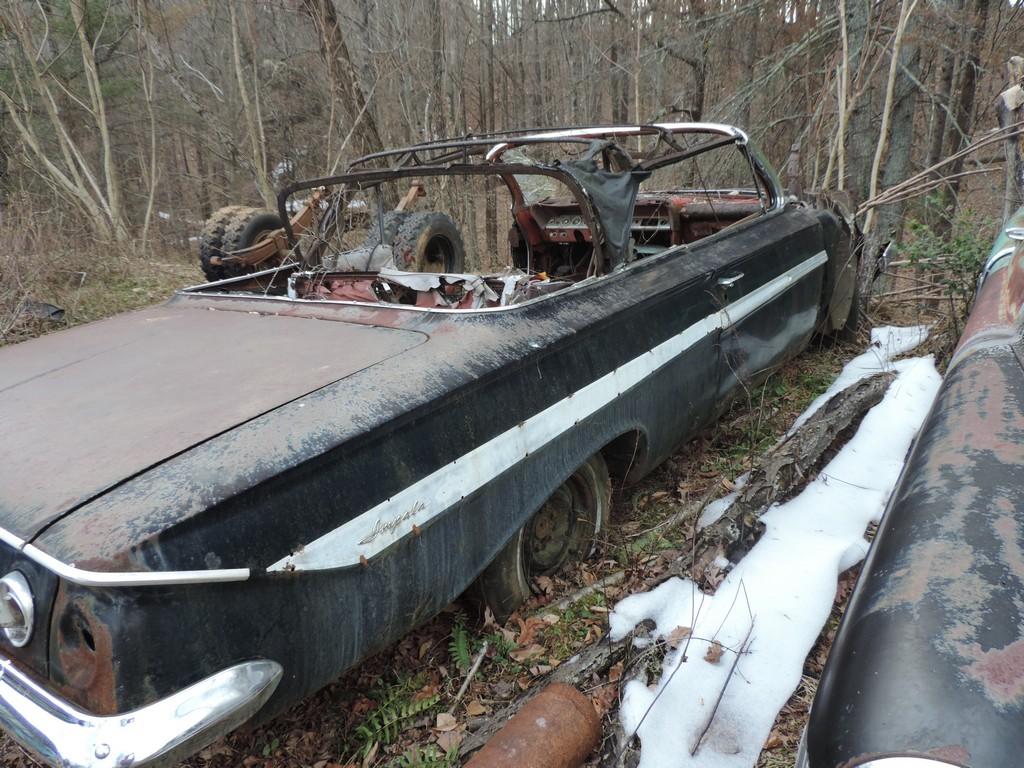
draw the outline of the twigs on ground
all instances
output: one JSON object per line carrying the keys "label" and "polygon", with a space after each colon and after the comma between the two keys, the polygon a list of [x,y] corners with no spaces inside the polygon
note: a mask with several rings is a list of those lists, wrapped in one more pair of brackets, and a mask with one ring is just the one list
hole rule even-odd
{"label": "twigs on ground", "polygon": [[625,578],[625,571],[616,571],[590,585],[583,588],[547,606],[549,610],[563,611],[571,605],[594,593],[623,582]]}
{"label": "twigs on ground", "polygon": [[451,704],[448,710],[449,714],[452,714],[465,694],[471,682],[475,676],[489,648],[489,642],[485,640],[462,684]]}
{"label": "twigs on ground", "polygon": [[690,757],[695,756],[704,738],[710,729],[718,710],[725,692],[734,674],[740,658],[749,650],[750,639],[753,629],[753,620],[735,655],[726,678],[704,725],[690,751]]}

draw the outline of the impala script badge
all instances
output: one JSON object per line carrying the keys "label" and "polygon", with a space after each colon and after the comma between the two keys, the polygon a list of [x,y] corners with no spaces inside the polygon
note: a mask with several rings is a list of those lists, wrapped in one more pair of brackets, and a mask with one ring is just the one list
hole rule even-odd
{"label": "impala script badge", "polygon": [[421,502],[417,502],[414,506],[404,513],[397,517],[389,521],[385,522],[379,519],[375,522],[373,530],[365,537],[358,542],[361,545],[367,545],[382,534],[387,534],[392,533],[403,523],[415,517],[416,514],[425,509],[425,505]]}

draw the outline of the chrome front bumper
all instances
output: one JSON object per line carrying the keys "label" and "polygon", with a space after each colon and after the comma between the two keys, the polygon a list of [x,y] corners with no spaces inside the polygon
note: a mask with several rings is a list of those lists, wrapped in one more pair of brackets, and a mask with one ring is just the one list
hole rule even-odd
{"label": "chrome front bumper", "polygon": [[16,669],[10,661],[0,658],[0,726],[22,745],[52,765],[64,768],[128,768],[132,766],[160,766],[172,764],[202,747],[246,721],[267,701],[281,679],[282,669],[276,662],[264,660],[250,661],[225,669],[166,698],[129,713],[104,717],[89,715],[50,693]]}

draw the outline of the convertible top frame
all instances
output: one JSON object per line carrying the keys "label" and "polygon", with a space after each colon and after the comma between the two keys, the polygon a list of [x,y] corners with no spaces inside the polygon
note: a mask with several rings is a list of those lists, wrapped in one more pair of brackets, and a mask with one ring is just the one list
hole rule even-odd
{"label": "convertible top frame", "polygon": [[[576,179],[557,164],[543,163],[532,164],[502,162],[502,156],[510,149],[536,145],[569,143],[587,145],[595,141],[607,141],[635,164],[633,170],[652,171],[734,143],[749,163],[756,190],[764,211],[782,207],[784,195],[775,173],[750,144],[746,133],[732,126],[714,123],[660,123],[629,126],[586,126],[544,131],[519,130],[437,140],[365,155],[353,161],[345,173],[302,180],[285,187],[278,194],[278,210],[289,246],[295,250],[298,246],[296,235],[287,213],[287,200],[297,192],[341,185],[361,189],[395,179],[429,176],[464,175],[496,175],[502,178],[514,196],[520,193],[515,175],[546,175],[558,179],[571,191],[593,236],[595,263],[600,264],[605,258],[606,227],[586,190]],[[637,161],[617,141],[637,136],[658,136],[654,148]],[[688,147],[680,138],[686,136],[707,137],[702,141]]]}

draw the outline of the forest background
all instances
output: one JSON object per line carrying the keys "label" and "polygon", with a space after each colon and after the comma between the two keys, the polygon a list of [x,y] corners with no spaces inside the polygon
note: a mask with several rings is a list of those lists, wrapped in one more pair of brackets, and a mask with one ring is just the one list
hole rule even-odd
{"label": "forest background", "polygon": [[[863,288],[887,269],[896,251],[886,244],[926,237],[930,259],[964,270],[962,239],[984,239],[1020,196],[1016,183],[1003,177],[1005,143],[990,134],[997,124],[997,97],[1020,74],[1005,66],[1024,27],[1024,10],[1018,4],[980,0],[754,0],[326,0],[6,0],[0,13],[0,236],[8,245],[0,256],[0,333],[7,342],[37,331],[24,325],[36,298],[62,305],[71,324],[151,300],[196,274],[188,252],[207,215],[227,203],[274,206],[275,189],[289,180],[338,171],[360,154],[445,136],[560,125],[693,120],[728,122],[744,127],[779,169],[790,192],[800,195],[825,193],[846,203],[864,233]],[[909,193],[876,197],[911,177]],[[983,248],[972,242],[969,269]],[[957,156],[983,136],[980,148]]]}
{"label": "forest background", "polygon": [[[776,166],[790,194],[841,205],[860,234],[860,296],[865,315],[921,322],[945,321],[944,350],[950,351],[975,289],[975,277],[998,227],[1021,202],[1020,121],[1024,107],[1021,3],[975,0],[406,0],[0,0],[0,345],[161,300],[177,287],[202,281],[194,249],[205,219],[225,204],[275,207],[275,190],[294,179],[338,172],[361,154],[446,136],[564,125],[669,121],[722,121],[743,127]],[[761,410],[735,416],[687,463],[681,460],[620,505],[632,507],[622,534],[690,477],[708,484],[746,472],[754,447],[768,447],[841,367],[840,354],[827,349],[786,366],[769,399],[784,404],[767,420]],[[214,746],[192,764],[258,765],[294,751],[296,764],[316,764],[295,747],[300,735],[311,756],[339,755],[333,728],[367,752],[375,740],[358,741],[358,706],[324,715],[331,692],[305,703],[264,732]],[[805,681],[767,744],[760,766],[790,765],[813,685]],[[351,672],[346,689],[361,690],[392,672],[408,638],[390,653]],[[428,626],[443,654],[447,638],[468,637],[458,617]],[[496,196],[485,191],[483,236],[497,253]],[[808,663],[819,673],[838,615]],[[487,670],[487,691],[509,682]],[[411,653],[407,668],[420,671],[426,662]],[[0,755],[9,761],[15,747],[2,740]],[[847,595],[854,576],[840,580]],[[706,486],[684,487],[700,497]]]}

